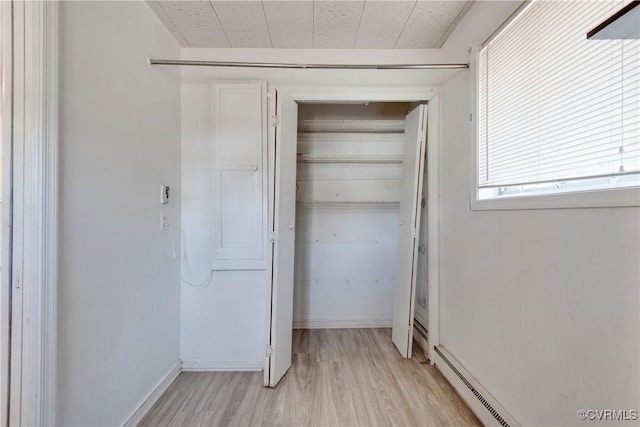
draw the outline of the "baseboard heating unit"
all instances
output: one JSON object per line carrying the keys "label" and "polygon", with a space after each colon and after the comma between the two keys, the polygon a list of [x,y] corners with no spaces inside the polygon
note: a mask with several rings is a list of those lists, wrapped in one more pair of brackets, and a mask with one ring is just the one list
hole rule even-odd
{"label": "baseboard heating unit", "polygon": [[414,340],[423,351],[427,359],[430,361],[431,358],[429,349],[428,338],[428,332],[426,328],[416,319],[414,322],[414,337],[413,335]]}
{"label": "baseboard heating unit", "polygon": [[433,355],[436,365],[447,379],[484,425],[489,426],[516,427],[520,427],[520,425],[493,396],[484,389],[472,375],[442,346],[435,346]]}

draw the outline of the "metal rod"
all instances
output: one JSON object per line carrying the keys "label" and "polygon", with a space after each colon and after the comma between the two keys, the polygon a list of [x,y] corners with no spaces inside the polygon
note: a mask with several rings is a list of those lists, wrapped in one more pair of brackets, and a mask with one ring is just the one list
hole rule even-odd
{"label": "metal rod", "polygon": [[167,65],[190,66],[236,67],[259,68],[299,69],[343,69],[366,70],[390,70],[413,69],[469,69],[469,64],[460,63],[446,64],[404,64],[382,65],[334,64],[306,64],[284,63],[273,63],[239,62],[208,61],[194,60],[175,60],[153,59],[149,58],[149,65]]}

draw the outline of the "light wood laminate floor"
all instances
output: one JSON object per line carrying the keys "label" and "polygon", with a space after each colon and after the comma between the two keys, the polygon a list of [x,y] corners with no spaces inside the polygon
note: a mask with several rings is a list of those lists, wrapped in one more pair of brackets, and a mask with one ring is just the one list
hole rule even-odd
{"label": "light wood laminate floor", "polygon": [[423,353],[414,347],[414,359],[402,359],[392,343],[390,329],[332,329],[328,330],[295,330],[293,341],[293,365],[275,390],[262,387],[263,372],[187,372],[180,375],[142,421],[141,426],[304,426],[464,426],[481,424],[437,369],[425,363]]}

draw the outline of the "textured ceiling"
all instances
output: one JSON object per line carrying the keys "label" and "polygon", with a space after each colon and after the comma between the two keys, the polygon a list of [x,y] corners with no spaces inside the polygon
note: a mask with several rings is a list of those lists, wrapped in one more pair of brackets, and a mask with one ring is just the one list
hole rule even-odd
{"label": "textured ceiling", "polygon": [[453,0],[445,1],[421,0],[369,0],[365,1],[345,0],[340,1],[324,0],[261,0],[164,1],[148,0],[150,6],[183,47],[234,48],[314,48],[337,49],[404,49],[439,48],[470,5],[470,1]]}

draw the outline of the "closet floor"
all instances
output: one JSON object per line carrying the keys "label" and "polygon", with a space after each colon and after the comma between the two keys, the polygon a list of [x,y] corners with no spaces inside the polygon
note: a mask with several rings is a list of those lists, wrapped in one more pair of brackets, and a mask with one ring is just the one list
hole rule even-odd
{"label": "closet floor", "polygon": [[293,335],[293,365],[275,389],[262,387],[263,372],[185,372],[180,375],[141,422],[139,426],[251,426],[255,425],[312,426],[412,426],[464,426],[481,424],[437,369],[427,364],[421,350],[414,345],[414,358],[402,359],[392,343],[390,329],[319,329],[313,330],[294,330]]}

